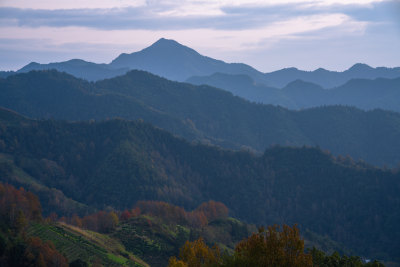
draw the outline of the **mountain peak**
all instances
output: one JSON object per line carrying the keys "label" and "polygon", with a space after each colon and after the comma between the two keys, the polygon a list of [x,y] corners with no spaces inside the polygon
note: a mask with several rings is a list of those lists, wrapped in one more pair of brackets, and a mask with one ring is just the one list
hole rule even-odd
{"label": "mountain peak", "polygon": [[352,71],[365,71],[373,69],[373,68],[366,64],[361,63],[357,63],[355,64],[347,70]]}
{"label": "mountain peak", "polygon": [[176,41],[172,39],[160,38],[160,39],[156,41],[156,42],[151,45],[152,46],[169,45],[177,45],[182,46],[181,44]]}
{"label": "mountain peak", "polygon": [[311,82],[300,80],[302,79],[298,79],[296,80],[291,82],[285,86],[282,90],[291,91],[302,91],[306,90],[311,91],[309,90],[320,91],[324,89],[319,85],[315,84]]}
{"label": "mountain peak", "polygon": [[195,50],[179,43],[177,41],[170,39],[161,38],[150,46],[142,50],[143,51],[159,51],[162,53],[191,53],[198,54]]}

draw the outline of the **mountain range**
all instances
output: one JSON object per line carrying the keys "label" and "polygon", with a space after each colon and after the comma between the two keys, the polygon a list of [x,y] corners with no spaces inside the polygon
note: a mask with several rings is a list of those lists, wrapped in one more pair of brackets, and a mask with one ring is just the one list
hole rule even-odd
{"label": "mountain range", "polygon": [[[11,209],[14,204],[3,194],[7,189],[26,210],[24,196],[36,200],[26,189],[39,196],[45,215],[69,217],[53,225],[37,220],[29,223],[26,234],[57,241],[60,251],[67,251],[69,259],[79,259],[77,250],[85,254],[85,260],[93,262],[94,253],[108,265],[129,264],[163,266],[185,241],[205,235],[208,242],[217,241],[230,250],[256,226],[246,225],[298,224],[302,232],[313,236],[312,241],[328,240],[363,257],[399,262],[400,180],[400,139],[399,68],[373,68],[360,63],[343,72],[333,72],[322,69],[306,72],[291,68],[265,74],[245,64],[227,63],[204,56],[172,40],[161,39],[149,47],[131,54],[122,54],[109,64],[97,64],[76,59],[65,62],[45,64],[31,63],[16,72],[0,72],[0,196]],[[7,254],[14,255],[11,243],[19,244],[17,239],[13,240],[4,223],[7,219],[11,228],[24,228],[23,213],[13,217],[1,204],[0,261],[4,260],[2,247],[7,243]],[[95,233],[78,228],[84,226],[95,231],[105,228],[92,221],[114,217],[108,236],[96,234],[101,249],[73,249],[94,240],[83,241]],[[205,203],[215,210],[217,201],[224,214],[223,219],[194,212]],[[166,218],[157,218],[145,211],[146,206]],[[59,233],[68,244],[68,248],[60,246]],[[40,205],[33,205],[35,211],[39,215]],[[70,236],[79,233],[72,243]],[[182,225],[182,217],[187,225]],[[106,245],[110,241],[116,245]]]}
{"label": "mountain range", "polygon": [[0,81],[0,106],[11,109],[31,118],[48,118],[77,121],[82,120],[103,120],[118,117],[131,120],[141,119],[191,141],[219,145],[226,148],[251,150],[261,153],[270,146],[276,144],[294,146],[310,145],[329,150],[335,155],[349,155],[356,159],[362,159],[373,164],[395,166],[400,160],[400,114],[382,110],[364,111],[354,108],[342,106],[331,106],[295,111],[270,105],[255,104],[235,96],[228,92],[209,86],[200,86],[170,81],[143,71],[131,71],[122,76],[91,83],[57,71],[34,71],[24,74],[14,75]]}
{"label": "mountain range", "polygon": [[[123,74],[132,69],[144,70],[171,80],[180,81],[184,81],[194,76],[206,76],[218,73],[241,75],[247,75],[258,84],[262,84],[271,87],[281,88],[296,80],[301,80],[317,84],[325,88],[330,88],[342,85],[352,79],[360,78],[365,79],[388,78],[390,79],[400,77],[400,68],[387,68],[383,67],[373,68],[367,65],[358,63],[347,70],[343,72],[331,71],[320,68],[313,71],[304,71],[293,68],[288,68],[268,73],[261,72],[248,65],[241,63],[227,63],[223,61],[214,59],[200,54],[194,50],[175,41],[162,38],[150,46],[140,51],[129,54],[124,53],[120,55],[108,64],[98,64],[76,59],[64,62],[45,64],[41,64],[33,62],[20,69],[16,72],[27,72],[33,70],[55,69],[59,71],[64,71],[77,77],[93,81],[114,77]],[[0,77],[8,76],[14,72],[1,72]]]}
{"label": "mountain range", "polygon": [[270,87],[257,83],[247,75],[234,75],[218,73],[208,76],[195,76],[188,79],[187,82],[197,85],[205,84],[223,89],[248,100],[259,103],[277,105],[296,110],[331,105],[340,105],[353,106],[365,110],[370,110],[378,108],[400,112],[400,102],[396,100],[400,99],[400,78],[390,79],[385,78],[369,79],[353,79],[340,86],[330,89],[325,89],[316,84],[299,80],[291,82],[281,89]]}

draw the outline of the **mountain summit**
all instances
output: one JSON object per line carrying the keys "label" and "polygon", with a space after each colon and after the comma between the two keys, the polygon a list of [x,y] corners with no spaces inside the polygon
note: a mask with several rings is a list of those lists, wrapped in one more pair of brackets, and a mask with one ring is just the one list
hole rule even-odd
{"label": "mountain summit", "polygon": [[[225,74],[229,77],[233,75],[245,75],[251,78],[256,85],[266,85],[270,87],[282,88],[296,80],[301,80],[317,84],[325,88],[333,88],[344,84],[354,78],[363,79],[388,78],[391,79],[400,77],[400,68],[383,68],[385,67],[373,68],[364,64],[358,63],[349,69],[343,72],[331,71],[320,68],[314,71],[304,71],[293,68],[288,68],[268,73],[263,73],[243,63],[228,63],[202,55],[193,49],[183,45],[174,40],[161,38],[150,46],[139,51],[129,54],[123,53],[116,58],[109,64],[97,64],[77,59],[64,62],[46,64],[32,63],[22,68],[17,72],[26,72],[34,70],[56,69],[90,81],[95,81],[113,77],[125,74],[127,71],[135,69],[147,71],[171,80],[180,81],[189,81],[192,76],[202,77],[212,75],[216,73]],[[0,77],[6,77],[16,73],[12,72],[0,72]]]}
{"label": "mountain summit", "polygon": [[226,63],[222,61],[207,57],[200,54],[194,50],[175,41],[162,38],[150,46],[140,51],[129,54],[122,54],[110,63],[110,66],[114,68],[126,68],[144,70],[172,80],[183,81],[192,76],[199,76],[210,75],[214,73],[219,72],[230,74],[247,74],[257,81],[264,80],[262,73],[249,66],[244,64]]}

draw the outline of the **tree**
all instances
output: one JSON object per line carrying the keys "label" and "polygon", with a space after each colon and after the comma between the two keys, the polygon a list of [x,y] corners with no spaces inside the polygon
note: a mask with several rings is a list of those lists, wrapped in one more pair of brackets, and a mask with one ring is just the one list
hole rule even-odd
{"label": "tree", "polygon": [[205,267],[220,266],[221,262],[221,256],[219,247],[215,245],[211,248],[207,246],[202,238],[192,242],[186,241],[185,245],[180,249],[179,260],[174,257],[170,258],[168,267]]}
{"label": "tree", "polygon": [[300,237],[299,230],[295,224],[292,228],[284,224],[281,231],[279,226],[275,225],[273,226],[269,226],[268,229],[260,228],[258,233],[253,234],[248,238],[242,241],[236,246],[234,255],[229,264],[231,266],[260,266],[279,267],[283,266],[292,267],[303,267],[312,266],[312,257],[304,252],[304,242]]}

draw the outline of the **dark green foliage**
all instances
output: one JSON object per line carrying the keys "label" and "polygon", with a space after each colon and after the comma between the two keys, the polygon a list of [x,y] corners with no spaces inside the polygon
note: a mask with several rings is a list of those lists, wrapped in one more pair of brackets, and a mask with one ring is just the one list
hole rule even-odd
{"label": "dark green foliage", "polygon": [[69,264],[69,267],[87,267],[89,266],[88,263],[80,259],[77,259],[73,261]]}
{"label": "dark green foliage", "polygon": [[[75,120],[100,120],[117,117],[128,119],[141,119],[189,140],[195,140],[205,143],[217,144],[229,148],[263,151],[272,144],[291,145],[316,145],[329,150],[335,155],[349,155],[356,159],[362,159],[373,164],[394,166],[399,162],[400,132],[400,114],[378,110],[365,112],[354,108],[340,106],[316,108],[297,112],[278,107],[250,103],[227,92],[207,86],[197,86],[169,81],[142,71],[132,71],[123,76],[94,83],[89,83],[71,76],[53,71],[43,71],[11,76],[0,81],[0,105],[14,110],[30,117]],[[0,139],[0,147],[4,146]]]}
{"label": "dark green foliage", "polygon": [[[131,208],[138,200],[162,200],[192,209],[202,202],[212,199],[226,204],[234,216],[250,222],[266,224],[283,223],[295,223],[340,242],[360,255],[383,258],[398,258],[400,234],[397,226],[400,219],[400,179],[400,173],[380,169],[344,158],[336,158],[315,148],[290,148],[274,147],[267,150],[261,157],[245,152],[235,152],[202,145],[193,145],[168,133],[141,122],[130,122],[119,120],[112,120],[100,123],[81,122],[73,123],[50,121],[23,121],[20,125],[2,123],[0,137],[4,144],[0,152],[15,155],[15,162],[35,179],[61,190],[67,196],[86,204],[100,208],[111,206],[120,209]],[[34,164],[24,163],[29,161],[38,162]],[[60,176],[53,176],[58,173],[65,173]]]}
{"label": "dark green foliage", "polygon": [[0,233],[0,258],[4,255],[6,248],[6,239],[2,233]]}
{"label": "dark green foliage", "polygon": [[313,248],[309,252],[312,256],[314,266],[321,267],[337,267],[341,266],[352,267],[384,267],[384,265],[377,261],[371,261],[367,262],[363,261],[360,257],[354,256],[350,256],[350,257],[345,255],[341,256],[338,252],[335,252],[330,255],[326,255],[323,251]]}

